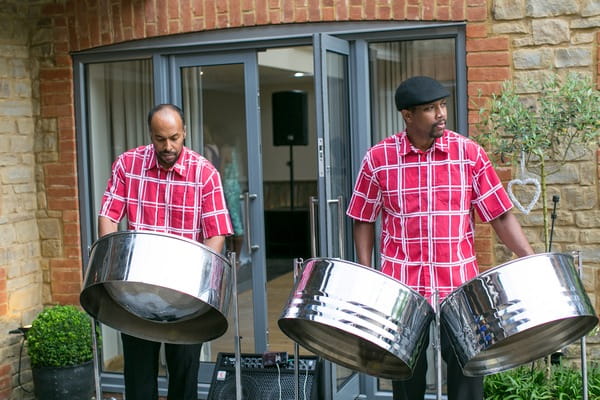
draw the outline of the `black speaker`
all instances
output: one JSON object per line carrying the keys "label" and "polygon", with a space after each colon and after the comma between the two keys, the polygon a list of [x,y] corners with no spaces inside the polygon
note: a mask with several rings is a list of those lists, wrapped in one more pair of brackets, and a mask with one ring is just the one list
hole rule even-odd
{"label": "black speaker", "polygon": [[[263,359],[261,354],[241,354],[241,376],[242,400],[295,400],[294,381],[294,371],[293,356],[279,366],[271,366],[267,367],[263,366]],[[236,400],[235,355],[231,353],[219,353],[217,359],[207,400]],[[314,356],[300,356],[298,360],[299,364],[299,390],[300,400],[319,400],[319,395],[318,379],[320,371],[320,360]]]}
{"label": "black speaker", "polygon": [[273,136],[273,142],[274,146],[306,145],[308,144],[307,92],[296,90],[291,91],[275,92],[272,95]]}

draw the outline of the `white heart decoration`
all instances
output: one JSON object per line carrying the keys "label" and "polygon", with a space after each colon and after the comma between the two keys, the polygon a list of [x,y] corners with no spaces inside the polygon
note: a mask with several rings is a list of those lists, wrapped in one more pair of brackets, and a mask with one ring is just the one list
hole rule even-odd
{"label": "white heart decoration", "polygon": [[[527,215],[531,210],[539,199],[541,192],[541,187],[540,183],[537,179],[533,178],[527,178],[525,179],[515,179],[508,182],[507,191],[510,198],[518,209],[524,214]],[[523,206],[513,193],[512,188],[514,184],[519,185],[534,185],[536,189],[533,197],[531,201],[527,207],[523,207]]]}

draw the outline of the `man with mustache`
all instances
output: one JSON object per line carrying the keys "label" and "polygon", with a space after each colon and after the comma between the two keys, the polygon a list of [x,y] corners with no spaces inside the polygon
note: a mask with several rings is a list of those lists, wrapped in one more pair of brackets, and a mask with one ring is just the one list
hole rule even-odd
{"label": "man with mustache", "polygon": [[[478,274],[474,244],[475,210],[484,222],[489,222],[502,242],[519,257],[534,254],[516,218],[510,211],[512,204],[484,150],[473,141],[446,128],[448,90],[435,79],[419,76],[408,79],[400,84],[395,93],[395,103],[405,122],[405,130],[382,141],[371,148],[364,157],[347,213],[354,221],[354,237],[358,262],[371,267],[376,218],[382,215],[380,245],[381,271],[404,283],[432,302],[432,295],[437,292],[441,301],[455,289]],[[447,388],[449,400],[483,400],[483,377],[465,377],[447,338],[442,334],[441,352],[447,364]],[[427,361],[424,350],[414,369],[413,377],[405,381],[393,381],[393,400],[417,400],[425,398]]]}
{"label": "man with mustache", "polygon": [[[152,109],[148,116],[151,144],[132,149],[120,155],[113,164],[111,177],[108,182],[98,219],[98,237],[117,231],[119,222],[127,216],[128,229],[161,232],[180,236],[202,243],[218,253],[222,252],[226,236],[232,234],[233,230],[225,202],[220,175],[214,166],[205,158],[184,146],[186,133],[183,113],[179,107],[171,104],[161,104]],[[154,400],[158,398],[158,360],[161,343],[146,340],[122,333],[126,400]],[[169,378],[168,391],[168,400],[197,400],[197,380],[201,347],[200,343],[189,345],[164,344]]]}

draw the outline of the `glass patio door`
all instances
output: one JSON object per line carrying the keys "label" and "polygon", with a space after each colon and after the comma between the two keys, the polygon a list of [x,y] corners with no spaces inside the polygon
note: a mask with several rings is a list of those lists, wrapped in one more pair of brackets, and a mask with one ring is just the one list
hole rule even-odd
{"label": "glass patio door", "polygon": [[[352,247],[345,211],[351,190],[350,123],[349,106],[350,86],[348,61],[350,52],[348,42],[325,34],[315,34],[314,39],[315,83],[317,122],[318,180],[319,195],[318,199],[319,241],[318,245],[320,256],[347,259]],[[327,361],[325,365],[326,384],[331,386],[326,392],[333,400],[341,400],[354,399],[359,393],[359,374],[354,371]]]}
{"label": "glass patio door", "polygon": [[[253,51],[216,55],[173,56],[170,60],[170,96],[173,102],[182,106],[186,118],[187,130],[187,145],[210,160],[220,172],[227,204],[234,228],[235,234],[227,239],[226,249],[236,253],[238,268],[238,283],[239,325],[242,353],[258,353],[266,351],[267,343],[266,332],[267,320],[265,286],[265,256],[261,165],[260,134],[258,112],[258,79],[256,55]],[[225,335],[204,345],[202,361],[214,362],[219,352],[235,353],[235,316],[233,305],[228,316],[229,328]]]}

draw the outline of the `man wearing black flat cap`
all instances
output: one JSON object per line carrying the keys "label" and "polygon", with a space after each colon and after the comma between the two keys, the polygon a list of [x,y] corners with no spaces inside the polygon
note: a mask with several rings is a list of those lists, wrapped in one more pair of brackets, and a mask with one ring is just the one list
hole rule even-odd
{"label": "man wearing black flat cap", "polygon": [[[448,90],[437,81],[429,77],[417,76],[402,82],[395,92],[395,103],[405,122],[406,130],[385,139],[371,148],[364,157],[347,213],[354,221],[354,239],[359,263],[370,267],[374,242],[375,222],[381,213],[381,271],[404,283],[432,302],[435,292],[440,302],[455,289],[479,273],[474,244],[475,210],[483,222],[489,222],[502,242],[519,257],[534,254],[516,218],[510,211],[512,204],[484,150],[473,141],[446,128]],[[483,377],[465,377],[446,336],[442,334],[441,353],[447,364],[447,391],[449,400],[483,400]],[[423,351],[414,369],[412,378],[405,381],[393,381],[393,400],[419,400],[425,398],[427,361]]]}

